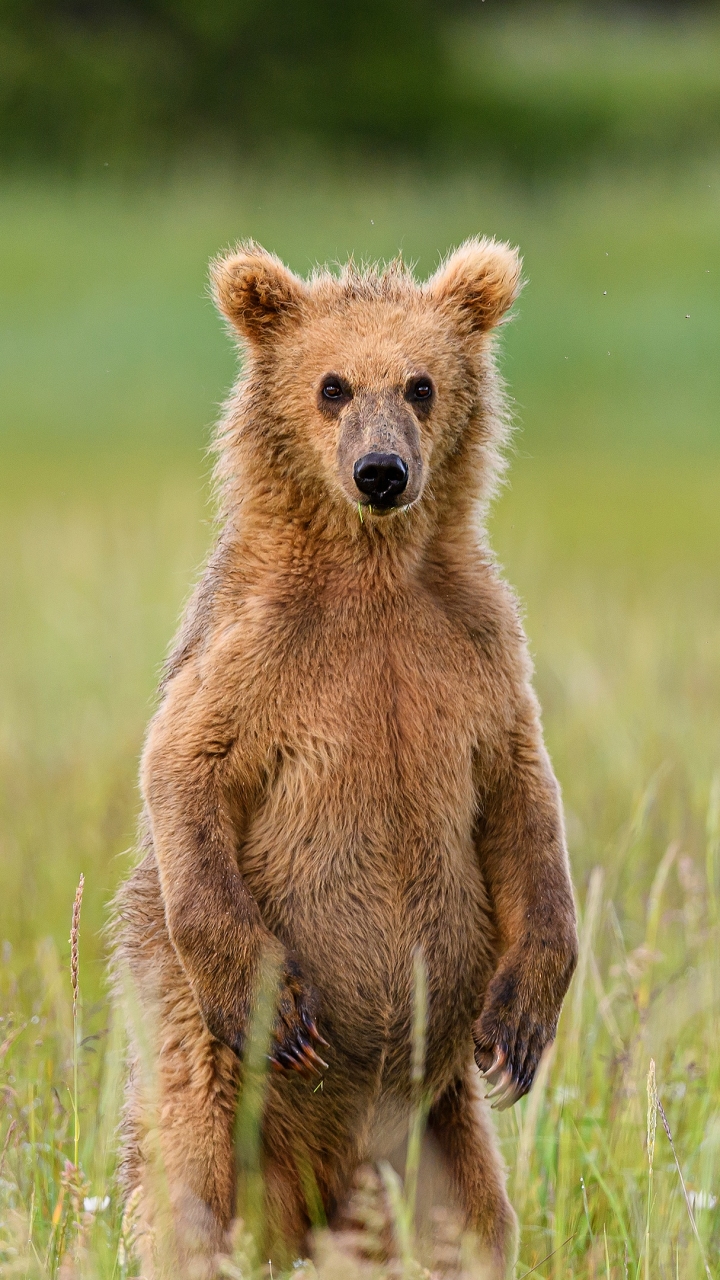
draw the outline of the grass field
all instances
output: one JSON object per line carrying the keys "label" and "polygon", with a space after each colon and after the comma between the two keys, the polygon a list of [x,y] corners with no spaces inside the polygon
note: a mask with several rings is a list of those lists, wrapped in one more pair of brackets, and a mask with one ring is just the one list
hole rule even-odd
{"label": "grass field", "polygon": [[[136,761],[159,667],[181,605],[212,535],[204,442],[233,370],[233,357],[203,293],[208,255],[239,235],[255,235],[302,271],[318,258],[390,255],[399,248],[428,272],[442,251],[472,231],[489,231],[522,244],[530,283],[503,344],[519,422],[510,477],[493,519],[495,546],[524,600],[550,748],[564,791],[583,937],[582,960],[565,1008],[556,1052],[531,1095],[499,1121],[522,1233],[518,1278],[553,1253],[534,1275],[560,1277],[720,1277],[720,932],[720,578],[718,574],[720,455],[718,172],[698,170],[669,178],[624,174],[571,187],[519,192],[470,176],[369,173],[308,176],[299,166],[279,174],[189,175],[142,192],[110,185],[7,185],[0,199],[2,442],[0,485],[0,940],[0,1152],[0,1276],[131,1276],[112,1179],[121,1044],[107,1020],[102,929],[108,898],[130,861],[137,802]],[[79,1165],[75,1170],[72,1007],[67,935],[79,873],[86,877],[80,938]],[[650,1198],[646,1081],[651,1057],[688,1199],[666,1133],[658,1120]]]}

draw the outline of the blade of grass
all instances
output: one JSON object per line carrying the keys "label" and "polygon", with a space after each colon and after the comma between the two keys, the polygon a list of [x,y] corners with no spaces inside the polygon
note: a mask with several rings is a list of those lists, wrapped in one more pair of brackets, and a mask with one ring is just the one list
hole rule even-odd
{"label": "blade of grass", "polygon": [[701,1238],[699,1234],[695,1218],[677,1153],[667,1117],[661,1102],[657,1097],[656,1105],[661,1117],[662,1124],[671,1147],[683,1194],[689,1219],[700,1253],[707,1280],[713,1280]]}
{"label": "blade of grass", "polygon": [[[578,965],[572,982],[569,1026],[563,1047],[562,1062],[563,1069],[562,1084],[563,1096],[573,1096],[578,1086],[583,1010],[590,959],[595,931],[601,910],[604,876],[601,867],[595,867],[590,876],[580,931]],[[557,1178],[553,1233],[556,1254],[561,1238],[566,1238],[570,1226],[576,1225],[571,1218],[571,1202],[577,1188],[576,1173],[573,1160],[571,1127],[563,1107],[558,1123]],[[562,1258],[556,1257],[554,1270],[557,1280],[562,1280]]]}
{"label": "blade of grass", "polygon": [[720,773],[716,773],[712,780],[709,797],[706,819],[706,874],[709,896],[709,913],[712,926],[718,926],[718,856],[720,852]]}
{"label": "blade of grass", "polygon": [[644,1268],[645,1280],[650,1280],[650,1228],[653,1197],[653,1171],[656,1125],[656,1121],[658,1101],[655,1072],[655,1062],[651,1057],[647,1078],[647,1143],[648,1165],[648,1185],[646,1219],[644,1258]]}
{"label": "blade of grass", "polygon": [[527,1280],[528,1277],[534,1274],[548,1261],[562,1251],[576,1236],[578,1232],[575,1232],[565,1240],[555,1249],[529,1270],[524,1273],[519,1280]]}
{"label": "blade of grass", "polygon": [[392,1215],[393,1229],[403,1271],[405,1277],[410,1276],[415,1269],[415,1261],[413,1255],[412,1226],[408,1216],[406,1199],[404,1195],[402,1182],[396,1170],[386,1161],[381,1161],[378,1167],[388,1198]]}
{"label": "blade of grass", "polygon": [[638,1007],[641,1013],[645,1011],[649,1004],[653,969],[653,960],[656,950],[663,894],[669,873],[677,855],[679,847],[678,842],[674,841],[668,847],[657,868],[649,893],[646,920],[645,948],[649,957],[648,963],[638,990]]}
{"label": "blade of grass", "polygon": [[237,1212],[244,1220],[250,1235],[259,1248],[263,1234],[263,1193],[260,1152],[262,1119],[268,1076],[268,1056],[276,1014],[279,968],[268,954],[264,954],[260,963],[243,1059],[241,1087],[235,1127],[235,1145],[238,1170]]}
{"label": "blade of grass", "polygon": [[414,1097],[414,1106],[409,1129],[405,1179],[405,1200],[409,1229],[413,1229],[415,1217],[422,1139],[429,1107],[429,1101],[424,1090],[427,1014],[427,974],[425,962],[420,948],[416,948],[413,957],[413,1017],[412,1042],[411,1086]]}
{"label": "blade of grass", "polygon": [[618,1198],[599,1169],[596,1160],[585,1144],[576,1126],[575,1133],[586,1160],[598,1184],[605,1195],[615,1215],[629,1259],[634,1267],[638,1265],[626,1222],[623,1215]]}
{"label": "blade of grass", "polygon": [[526,1106],[520,1133],[515,1166],[514,1193],[520,1211],[527,1194],[530,1169],[540,1114],[545,1098],[546,1090],[556,1052],[557,1041],[554,1041],[544,1050]]}

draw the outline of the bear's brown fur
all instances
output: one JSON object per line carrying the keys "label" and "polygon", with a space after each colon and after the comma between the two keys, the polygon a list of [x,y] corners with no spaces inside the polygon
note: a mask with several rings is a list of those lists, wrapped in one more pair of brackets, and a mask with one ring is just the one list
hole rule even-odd
{"label": "bear's brown fur", "polygon": [[[280,971],[280,995],[261,1143],[269,1249],[285,1261],[306,1249],[308,1169],[314,1178],[330,1224],[337,1219],[355,1171],[407,1117],[413,1094],[410,1072],[414,952],[421,948],[428,977],[426,1085],[432,1098],[428,1127],[460,1207],[499,1278],[514,1250],[515,1224],[473,1056],[507,1106],[528,1090],[543,1048],[551,1041],[576,958],[575,918],[558,790],[542,739],[527,650],[516,604],[488,550],[483,517],[499,471],[506,421],[490,335],[517,295],[520,263],[510,247],[485,240],[466,242],[423,286],[401,265],[300,278],[251,243],[213,264],[214,298],[247,351],[244,372],[229,403],[218,441],[222,530],[185,617],[144,751],[142,778],[147,828],[145,857],[120,894],[118,955],[131,978],[135,1053],[127,1103],[124,1175],[128,1190],[139,1185],[145,1218],[158,1224],[163,1196],[180,1259],[207,1263],[224,1245],[235,1207],[233,1125],[245,1032],[263,956]],[[358,489],[356,464],[370,455],[394,458],[395,491],[384,492],[388,471]]]}

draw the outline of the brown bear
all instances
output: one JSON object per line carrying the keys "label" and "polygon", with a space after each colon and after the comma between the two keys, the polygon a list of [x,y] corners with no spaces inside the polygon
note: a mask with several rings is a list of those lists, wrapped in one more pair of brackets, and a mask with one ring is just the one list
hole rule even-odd
{"label": "brown bear", "polygon": [[479,1080],[490,1081],[495,1106],[509,1106],[529,1089],[542,1051],[552,1039],[576,958],[576,927],[559,792],[543,742],[519,609],[489,550],[484,518],[500,469],[508,422],[490,336],[519,292],[520,260],[508,245],[471,239],[423,285],[400,263],[299,278],[252,242],[213,264],[214,299],[246,352],[243,369],[217,436],[220,536],[182,624],[144,750],[145,856],[120,893],[117,955],[132,985],[134,1055],[126,1106],[123,1175],[149,1223],[159,1221],[162,1196],[177,1250],[176,1273],[211,1274],[235,1209],[234,1121],[245,1040],[261,964],[275,963],[280,987],[260,1139],[269,1255],[285,1263],[308,1249],[308,1169],[332,1227],[362,1161],[372,1160],[410,1108],[414,954],[421,949],[427,972],[426,1126],[465,1220],[486,1252],[492,1277],[503,1277],[514,1253],[515,1221]]}

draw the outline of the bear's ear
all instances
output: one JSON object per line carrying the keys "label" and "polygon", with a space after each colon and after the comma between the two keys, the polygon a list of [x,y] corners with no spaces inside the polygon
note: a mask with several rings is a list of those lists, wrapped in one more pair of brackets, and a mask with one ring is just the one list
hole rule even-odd
{"label": "bear's ear", "polygon": [[218,308],[243,338],[261,343],[281,323],[299,312],[306,291],[304,283],[277,258],[251,240],[238,246],[232,254],[215,259],[211,265],[211,282],[213,297]]}
{"label": "bear's ear", "polygon": [[424,291],[430,300],[451,314],[465,333],[486,333],[497,325],[519,294],[521,286],[521,260],[517,251],[507,244],[484,238],[468,240],[448,258],[424,287]]}

